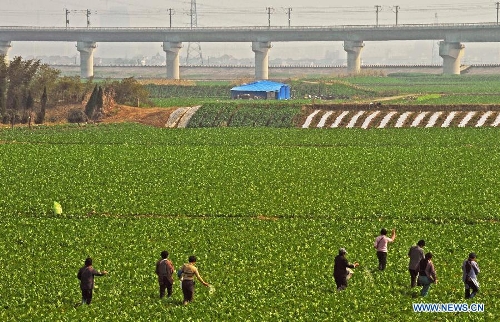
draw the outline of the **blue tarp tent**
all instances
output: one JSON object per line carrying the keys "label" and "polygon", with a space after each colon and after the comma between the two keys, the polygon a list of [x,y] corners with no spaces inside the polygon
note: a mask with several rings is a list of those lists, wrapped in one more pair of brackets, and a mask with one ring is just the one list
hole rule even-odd
{"label": "blue tarp tent", "polygon": [[245,99],[278,99],[276,100],[290,99],[290,86],[286,84],[264,80],[254,82],[231,88],[231,97],[234,99],[240,98]]}

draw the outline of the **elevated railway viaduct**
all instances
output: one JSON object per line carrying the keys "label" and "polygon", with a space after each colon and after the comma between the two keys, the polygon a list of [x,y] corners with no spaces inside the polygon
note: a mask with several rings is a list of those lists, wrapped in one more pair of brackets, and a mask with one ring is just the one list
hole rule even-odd
{"label": "elevated railway viaduct", "polygon": [[84,28],[30,27],[0,27],[0,55],[7,57],[13,42],[45,41],[50,42],[76,42],[76,47],[80,54],[80,74],[82,78],[93,77],[93,54],[98,42],[134,42],[138,43],[153,42],[161,43],[166,54],[166,79],[180,79],[179,62],[179,52],[184,42],[250,42],[255,56],[255,79],[268,79],[269,71],[268,55],[274,42],[308,42],[317,41],[331,42],[342,41],[347,55],[347,72],[358,73],[361,68],[361,54],[366,42],[373,41],[422,40],[439,40],[439,54],[443,60],[442,74],[460,74],[461,59],[464,54],[465,42],[500,42],[500,26],[494,23],[477,23],[475,24],[422,24],[400,25],[353,25],[318,27],[284,27],[178,28]]}

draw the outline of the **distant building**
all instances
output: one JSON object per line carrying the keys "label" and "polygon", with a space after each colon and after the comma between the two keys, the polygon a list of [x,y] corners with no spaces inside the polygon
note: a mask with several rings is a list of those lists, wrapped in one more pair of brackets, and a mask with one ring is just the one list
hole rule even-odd
{"label": "distant building", "polygon": [[279,100],[290,99],[290,86],[286,84],[264,80],[254,82],[234,87],[231,90],[231,99],[275,99]]}

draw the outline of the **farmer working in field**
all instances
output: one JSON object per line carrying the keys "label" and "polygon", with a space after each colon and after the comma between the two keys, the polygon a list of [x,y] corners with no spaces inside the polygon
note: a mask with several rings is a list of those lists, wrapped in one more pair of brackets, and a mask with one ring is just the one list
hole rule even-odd
{"label": "farmer working in field", "polygon": [[351,277],[353,272],[349,269],[355,268],[360,264],[356,262],[352,264],[349,264],[345,256],[347,253],[345,248],[339,248],[339,254],[335,257],[334,264],[334,273],[333,273],[337,288],[338,291],[341,291],[347,288],[348,283],[348,279]]}
{"label": "farmer working in field", "polygon": [[187,263],[184,264],[178,273],[179,277],[181,280],[183,293],[184,297],[183,301],[183,305],[187,305],[188,303],[193,301],[194,293],[194,277],[196,277],[204,286],[209,287],[210,285],[202,279],[200,275],[196,266],[195,265],[197,260],[195,256],[190,256]]}
{"label": "farmer working in field", "polygon": [[106,275],[108,271],[98,271],[93,268],[92,263],[92,258],[88,257],[85,261],[85,265],[78,271],[77,277],[80,281],[80,286],[82,293],[82,304],[90,305],[92,298],[94,286],[94,276],[99,276]]}

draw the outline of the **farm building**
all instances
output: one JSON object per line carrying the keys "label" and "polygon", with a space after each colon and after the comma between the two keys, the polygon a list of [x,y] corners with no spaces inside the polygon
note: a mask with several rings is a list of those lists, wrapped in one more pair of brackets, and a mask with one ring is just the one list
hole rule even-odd
{"label": "farm building", "polygon": [[231,90],[231,98],[234,99],[278,99],[276,100],[290,99],[290,86],[286,84],[264,80],[254,82],[234,87]]}

